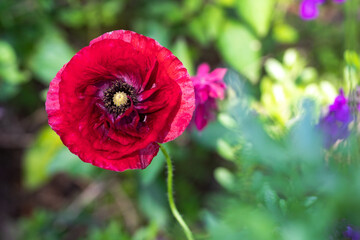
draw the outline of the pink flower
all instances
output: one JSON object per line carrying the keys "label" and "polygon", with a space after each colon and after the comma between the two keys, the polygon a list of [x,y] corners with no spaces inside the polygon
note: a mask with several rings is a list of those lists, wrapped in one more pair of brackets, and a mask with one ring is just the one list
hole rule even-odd
{"label": "pink flower", "polygon": [[[299,13],[302,19],[303,18],[305,20],[312,20],[318,17],[319,13],[319,9],[318,8],[321,4],[325,3],[325,0],[302,0],[299,7]],[[347,0],[333,0],[333,2],[337,3],[338,4],[343,3]]]}
{"label": "pink flower", "polygon": [[195,102],[196,106],[194,114],[192,121],[192,125],[195,124],[196,128],[200,131],[204,129],[209,122],[215,118],[215,112],[217,109],[216,99],[224,100],[226,84],[222,81],[226,73],[227,69],[223,68],[217,68],[210,73],[210,68],[207,63],[203,63],[198,67],[196,76],[191,77],[194,86],[195,92]]}

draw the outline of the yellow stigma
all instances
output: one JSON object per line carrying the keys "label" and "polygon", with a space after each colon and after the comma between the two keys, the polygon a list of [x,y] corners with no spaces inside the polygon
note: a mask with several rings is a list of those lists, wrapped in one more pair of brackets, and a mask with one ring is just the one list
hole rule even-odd
{"label": "yellow stigma", "polygon": [[113,102],[116,106],[120,107],[126,104],[128,100],[127,95],[123,92],[116,92],[118,93],[114,94],[113,98]]}

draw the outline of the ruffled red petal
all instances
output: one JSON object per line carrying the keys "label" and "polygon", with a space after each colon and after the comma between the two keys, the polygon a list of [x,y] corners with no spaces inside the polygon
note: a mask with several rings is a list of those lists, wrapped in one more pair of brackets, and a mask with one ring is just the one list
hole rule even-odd
{"label": "ruffled red petal", "polygon": [[119,39],[131,44],[136,50],[147,56],[155,56],[163,72],[162,74],[166,75],[173,80],[180,86],[182,93],[180,107],[172,121],[168,123],[168,128],[164,130],[158,140],[158,142],[162,143],[170,141],[179,136],[185,129],[191,120],[195,105],[194,90],[193,85],[189,78],[188,72],[181,62],[167,49],[163,47],[155,40],[128,30],[118,30],[116,31],[108,32],[91,41],[90,45],[105,39]]}
{"label": "ruffled red petal", "polygon": [[[169,141],[179,136],[190,122],[195,105],[193,85],[186,70],[178,59],[168,50],[160,45],[154,40],[133,32],[121,30],[105,34],[92,41],[89,46],[82,49],[60,70],[50,84],[46,105],[50,125],[60,136],[66,146],[83,160],[101,168],[118,171],[129,169],[145,168],[157,153],[159,148],[157,142],[161,143]],[[101,99],[104,90],[110,86],[115,79],[120,79],[136,89],[139,102],[133,103],[125,113],[117,117],[108,113]]]}

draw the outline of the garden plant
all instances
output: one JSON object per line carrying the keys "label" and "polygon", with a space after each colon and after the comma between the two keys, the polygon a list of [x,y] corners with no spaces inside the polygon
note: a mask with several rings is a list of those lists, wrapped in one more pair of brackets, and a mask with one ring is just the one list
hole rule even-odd
{"label": "garden plant", "polygon": [[360,240],[360,56],[358,22],[360,18],[360,0],[354,0],[103,0],[0,0],[0,159],[0,239],[13,240],[120,240],[243,240]]}

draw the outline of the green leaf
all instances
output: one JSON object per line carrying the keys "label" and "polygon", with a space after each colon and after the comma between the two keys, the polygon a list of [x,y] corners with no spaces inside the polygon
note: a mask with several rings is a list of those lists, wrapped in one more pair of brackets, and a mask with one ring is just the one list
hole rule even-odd
{"label": "green leaf", "polygon": [[157,41],[162,45],[166,47],[169,45],[169,39],[170,37],[168,29],[163,25],[155,21],[147,21],[146,24],[146,36],[153,38]]}
{"label": "green leaf", "polygon": [[228,160],[232,160],[235,159],[236,155],[235,154],[236,151],[228,142],[221,138],[217,139],[217,152],[224,158]]}
{"label": "green leaf", "polygon": [[224,26],[223,31],[218,40],[217,45],[219,49],[221,54],[228,63],[238,71],[243,74],[247,77],[254,83],[256,82],[259,75],[260,65],[260,51],[261,45],[259,41],[242,25],[238,23],[234,22],[227,22]]}
{"label": "green leaf", "polygon": [[345,60],[347,65],[354,67],[359,70],[360,68],[360,60],[359,56],[356,52],[348,50],[346,52],[345,50],[344,57]]}
{"label": "green leaf", "polygon": [[3,102],[7,100],[16,94],[18,91],[19,90],[17,85],[10,84],[3,82],[0,81],[0,102]]}
{"label": "green leaf", "polygon": [[206,33],[206,37],[211,40],[217,39],[220,33],[223,26],[224,20],[224,13],[222,9],[211,5],[208,5],[204,8],[202,16],[203,25],[205,28]]}
{"label": "green leaf", "polygon": [[194,37],[200,42],[204,45],[208,44],[212,41],[218,39],[219,36],[221,36],[221,31],[223,27],[225,16],[224,12],[221,8],[211,5],[206,5],[202,11],[201,11],[200,15],[195,18],[189,24],[189,28],[193,37]]}
{"label": "green leaf", "polygon": [[278,233],[276,224],[275,219],[273,219],[271,214],[258,208],[255,209],[240,203],[239,205],[233,204],[228,204],[226,207],[226,211],[221,212],[221,219],[216,219],[213,215],[209,214],[205,215],[206,219],[205,220],[207,224],[207,228],[210,233],[210,237],[209,239],[213,240],[224,239],[228,240],[251,239],[257,239],[268,240],[281,239]]}
{"label": "green leaf", "polygon": [[35,209],[29,217],[19,219],[17,224],[18,234],[18,238],[21,239],[31,240],[35,240],[39,239],[40,234],[42,237],[42,239],[51,240],[57,240],[61,234],[59,228],[54,228],[52,224],[54,221],[54,214],[48,211],[37,209]]}
{"label": "green leaf", "polygon": [[236,2],[236,0],[215,0],[215,2],[226,7],[230,7],[234,6],[234,5]]}
{"label": "green leaf", "polygon": [[5,100],[12,96],[16,93],[18,89],[17,85],[25,82],[29,79],[27,72],[20,72],[15,51],[10,44],[4,41],[0,41],[0,100]]}
{"label": "green leaf", "polygon": [[14,50],[11,46],[11,45],[4,41],[0,41],[0,61],[1,65],[0,66],[2,66],[2,64],[15,64],[16,62],[16,55]]}
{"label": "green leaf", "polygon": [[86,20],[85,11],[82,10],[84,9],[68,8],[67,8],[62,11],[60,11],[58,16],[59,20],[60,21],[67,26],[74,28],[79,28],[85,25],[86,24]]}
{"label": "green leaf", "polygon": [[286,71],[280,62],[275,59],[271,58],[272,59],[268,59],[265,64],[265,68],[268,74],[275,80],[281,82],[287,80],[287,73]]}
{"label": "green leaf", "polygon": [[234,188],[235,178],[231,172],[227,169],[222,167],[219,167],[215,170],[214,175],[214,176],[218,183],[226,189],[230,190]]}
{"label": "green leaf", "polygon": [[104,229],[93,229],[89,232],[88,236],[83,239],[92,240],[117,240],[121,239],[122,240],[126,240],[131,239],[123,232],[122,227],[119,223],[114,220],[111,220],[109,224],[108,223]]}
{"label": "green leaf", "polygon": [[27,187],[32,188],[37,187],[43,183],[48,179],[49,175],[48,169],[48,165],[58,151],[63,145],[58,135],[48,127],[46,127],[41,130],[32,146],[29,148],[25,154],[24,161],[24,181]]}
{"label": "green leaf", "polygon": [[75,53],[73,50],[64,39],[61,34],[53,30],[46,30],[45,34],[42,37],[39,41],[31,58],[30,57],[29,66],[30,68],[35,74],[44,84],[48,85],[53,78],[55,77],[56,73],[60,70],[62,66],[70,60]]}
{"label": "green leaf", "polygon": [[[224,82],[226,83],[227,87],[227,99],[229,99],[233,105],[240,101],[247,102],[249,97],[255,95],[255,89],[243,75],[241,75],[232,69],[228,69],[226,74],[224,78]],[[248,97],[244,97],[244,96],[248,96]]]}
{"label": "green leaf", "polygon": [[101,12],[103,24],[107,25],[105,26],[110,26],[117,23],[116,22],[119,20],[117,18],[123,9],[125,4],[125,1],[111,0],[109,1],[103,2],[101,5]]}
{"label": "green leaf", "polygon": [[254,29],[257,34],[261,37],[265,36],[269,30],[273,12],[274,12],[275,0],[241,0],[237,2],[237,11],[240,16]]}
{"label": "green leaf", "polygon": [[321,165],[323,155],[321,138],[320,134],[313,125],[314,119],[313,113],[315,108],[314,102],[307,100],[303,100],[302,106],[304,113],[300,119],[295,123],[291,129],[290,134],[290,138],[287,142],[290,146],[291,151],[296,157],[293,161],[297,159],[303,163],[307,163],[312,166]]}
{"label": "green leaf", "polygon": [[315,203],[318,199],[318,197],[316,196],[311,196],[307,197],[304,203],[305,208],[306,207],[309,207]]}
{"label": "green leaf", "polygon": [[162,152],[160,151],[153,159],[150,165],[145,169],[138,173],[141,179],[141,181],[144,185],[148,185],[153,183],[154,181],[159,175],[164,168],[165,164],[165,158]]}
{"label": "green leaf", "polygon": [[235,120],[232,117],[225,113],[219,113],[218,116],[219,123],[221,123],[221,124],[229,129],[233,129],[236,128],[237,124]]}
{"label": "green leaf", "polygon": [[189,14],[194,13],[194,12],[199,10],[201,7],[203,3],[203,0],[185,0],[184,3],[184,8],[186,13]]}
{"label": "green leaf", "polygon": [[158,226],[155,221],[151,221],[148,225],[142,228],[138,229],[134,235],[132,236],[132,240],[151,240],[156,239],[157,236],[159,231]]}
{"label": "green leaf", "polygon": [[177,23],[183,19],[184,19],[184,9],[182,8],[181,7],[179,3],[175,1],[147,1],[146,10],[147,14],[153,17],[154,18],[159,18],[166,19],[167,24],[168,23]]}
{"label": "green leaf", "polygon": [[216,149],[218,145],[218,139],[222,138],[226,138],[233,133],[218,122],[210,122],[202,132],[194,131],[193,130],[191,134],[194,140],[199,144],[209,149]]}
{"label": "green leaf", "polygon": [[287,49],[284,54],[283,61],[285,65],[286,66],[290,68],[295,66],[297,65],[300,59],[299,52],[297,50],[293,49]]}
{"label": "green leaf", "polygon": [[139,189],[138,202],[139,207],[143,214],[150,220],[156,222],[157,225],[163,227],[168,224],[170,215],[169,216],[167,201],[164,197],[166,195],[165,190],[161,184],[161,188],[158,184],[150,184],[152,185],[145,186]]}
{"label": "green leaf", "polygon": [[270,211],[275,212],[277,209],[277,205],[278,197],[276,193],[271,187],[268,183],[264,183],[262,190],[262,192],[264,200],[266,206]]}
{"label": "green leaf", "polygon": [[65,172],[71,175],[76,176],[80,176],[89,177],[89,178],[94,175],[94,174],[98,168],[88,163],[85,163],[82,161],[75,155],[70,152],[67,147],[63,146],[63,147],[59,149],[59,150],[52,159],[47,168],[48,175],[52,175],[59,172]]}
{"label": "green leaf", "polygon": [[185,39],[181,38],[178,38],[174,45],[172,49],[175,56],[179,58],[179,60],[183,63],[185,67],[188,71],[190,75],[194,75],[195,73],[193,67],[193,63],[188,45]]}
{"label": "green leaf", "polygon": [[298,41],[299,35],[297,31],[291,26],[287,24],[281,23],[274,25],[273,33],[273,37],[280,43],[285,43],[289,44],[291,43],[295,43]]}

